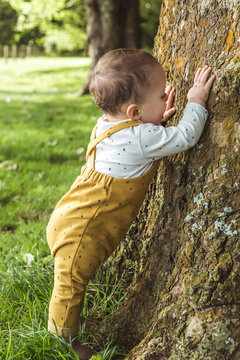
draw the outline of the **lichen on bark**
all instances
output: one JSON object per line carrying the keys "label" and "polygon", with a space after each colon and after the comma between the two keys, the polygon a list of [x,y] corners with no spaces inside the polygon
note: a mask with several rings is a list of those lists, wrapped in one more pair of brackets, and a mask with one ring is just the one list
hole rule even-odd
{"label": "lichen on bark", "polygon": [[116,341],[129,349],[128,360],[162,359],[177,360],[185,359],[208,360],[240,360],[240,244],[239,240],[240,206],[239,186],[240,182],[240,45],[240,2],[236,0],[223,1],[205,0],[184,1],[180,0],[164,0],[160,16],[160,24],[155,40],[154,52],[166,72],[168,81],[176,88],[176,102],[177,114],[172,122],[176,124],[180,118],[185,105],[187,92],[193,81],[195,69],[206,64],[212,66],[216,79],[208,104],[209,115],[206,127],[197,145],[189,151],[162,160],[157,175],[152,184],[136,221],[130,230],[126,239],[106,265],[119,278],[128,289],[128,295],[121,307],[113,317],[111,323],[118,326]]}

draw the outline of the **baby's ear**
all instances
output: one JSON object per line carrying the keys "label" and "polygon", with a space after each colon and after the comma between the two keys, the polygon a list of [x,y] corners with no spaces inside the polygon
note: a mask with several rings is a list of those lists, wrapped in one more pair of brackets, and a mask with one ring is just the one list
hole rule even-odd
{"label": "baby's ear", "polygon": [[127,111],[128,118],[130,118],[132,120],[140,120],[141,118],[140,110],[138,106],[139,105],[133,104],[132,104],[128,106]]}

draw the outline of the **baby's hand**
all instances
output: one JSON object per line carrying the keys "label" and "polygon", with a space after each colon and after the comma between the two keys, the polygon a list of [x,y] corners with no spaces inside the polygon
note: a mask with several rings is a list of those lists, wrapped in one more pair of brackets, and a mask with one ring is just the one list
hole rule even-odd
{"label": "baby's hand", "polygon": [[196,73],[193,86],[188,92],[188,102],[194,102],[198,103],[203,106],[206,107],[206,103],[208,99],[210,90],[212,85],[215,78],[215,75],[213,75],[209,78],[212,69],[206,65],[202,68],[199,68]]}
{"label": "baby's hand", "polygon": [[175,89],[170,85],[166,88],[167,101],[166,104],[166,109],[163,115],[163,117],[160,121],[160,124],[165,122],[173,115],[176,110],[172,105],[174,96]]}

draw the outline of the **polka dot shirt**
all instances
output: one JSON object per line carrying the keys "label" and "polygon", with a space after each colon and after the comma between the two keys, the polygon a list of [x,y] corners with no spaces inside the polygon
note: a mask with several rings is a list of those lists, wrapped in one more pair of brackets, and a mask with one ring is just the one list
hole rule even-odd
{"label": "polka dot shirt", "polygon": [[[132,178],[140,176],[149,170],[155,160],[187,150],[194,146],[198,141],[202,133],[208,114],[207,110],[202,106],[196,103],[188,103],[184,110],[183,116],[177,126],[172,126],[164,127],[160,125],[155,125],[151,123],[142,123],[138,126],[127,128],[113,134],[97,145],[96,152],[95,169],[100,172],[104,173],[117,178]],[[97,123],[97,131],[96,136],[99,136],[104,131],[117,124],[126,121],[130,121],[128,119],[117,122],[105,122],[102,116]],[[88,166],[90,166],[90,159],[88,159]]]}

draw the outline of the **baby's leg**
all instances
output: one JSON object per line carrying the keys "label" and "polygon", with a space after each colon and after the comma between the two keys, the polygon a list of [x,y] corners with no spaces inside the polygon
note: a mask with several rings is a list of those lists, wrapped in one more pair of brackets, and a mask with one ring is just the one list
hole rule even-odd
{"label": "baby's leg", "polygon": [[49,322],[48,327],[49,331],[55,333],[57,328],[58,335],[67,339],[69,337],[74,338],[79,330],[79,322],[80,314],[82,310],[85,292],[88,281],[87,279],[76,279],[73,275],[73,260],[75,256],[73,246],[69,245],[65,245],[58,250],[55,257],[55,264],[54,287],[49,309]]}
{"label": "baby's leg", "polygon": [[[92,348],[86,345],[82,345],[77,339],[74,339],[79,329],[79,320],[83,305],[85,291],[86,289],[86,279],[81,282],[72,275],[72,258],[74,258],[72,251],[68,252],[67,246],[59,249],[55,257],[55,270],[54,287],[49,309],[49,319],[48,330],[53,333],[57,331],[58,335],[64,338],[67,342],[71,344],[75,352],[79,355],[82,360],[84,360],[96,353]],[[71,256],[67,254],[71,252]],[[89,326],[88,322],[85,326]]]}

